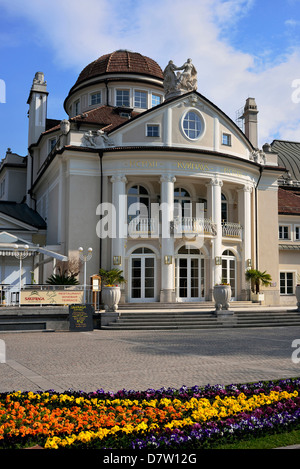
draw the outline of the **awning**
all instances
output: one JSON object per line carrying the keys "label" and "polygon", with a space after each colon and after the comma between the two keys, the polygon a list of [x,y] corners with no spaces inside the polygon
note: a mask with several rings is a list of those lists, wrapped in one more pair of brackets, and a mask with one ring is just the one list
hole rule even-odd
{"label": "awning", "polygon": [[62,261],[68,261],[68,257],[45,248],[35,244],[11,234],[7,232],[0,232],[0,256],[14,256],[16,245],[20,251],[27,244],[29,248],[28,251],[28,255],[31,256],[35,254],[40,253],[52,258]]}

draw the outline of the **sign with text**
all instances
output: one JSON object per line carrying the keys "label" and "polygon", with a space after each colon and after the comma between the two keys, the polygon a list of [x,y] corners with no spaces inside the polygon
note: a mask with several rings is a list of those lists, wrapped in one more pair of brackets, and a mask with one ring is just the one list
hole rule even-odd
{"label": "sign with text", "polygon": [[78,303],[82,303],[83,299],[83,291],[77,290],[43,290],[34,289],[30,290],[22,290],[20,296],[20,304],[25,305],[66,305]]}
{"label": "sign with text", "polygon": [[69,328],[70,331],[76,331],[80,332],[85,331],[93,331],[93,314],[94,310],[92,306],[87,304],[74,304],[69,306],[69,319],[70,323]]}

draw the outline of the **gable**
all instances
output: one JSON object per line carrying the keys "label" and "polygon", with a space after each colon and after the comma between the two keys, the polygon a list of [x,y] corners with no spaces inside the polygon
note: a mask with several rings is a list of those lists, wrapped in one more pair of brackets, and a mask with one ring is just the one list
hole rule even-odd
{"label": "gable", "polygon": [[46,229],[46,223],[38,213],[27,206],[26,204],[13,202],[4,202],[0,202],[0,229],[9,231],[14,230],[22,230],[35,231],[39,229]]}
{"label": "gable", "polygon": [[[192,92],[165,102],[161,105],[147,111],[111,132],[110,135],[117,146],[167,146],[197,149],[219,152],[248,159],[253,147],[241,130],[220,110],[197,92]],[[197,134],[191,130],[196,125],[200,130]],[[155,128],[155,135],[149,133],[149,127]]]}

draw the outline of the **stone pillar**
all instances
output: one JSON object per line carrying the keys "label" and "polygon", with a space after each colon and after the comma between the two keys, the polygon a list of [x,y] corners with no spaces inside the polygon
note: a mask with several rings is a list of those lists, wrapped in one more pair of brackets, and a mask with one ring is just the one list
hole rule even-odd
{"label": "stone pillar", "polygon": [[[124,175],[115,175],[111,177],[112,187],[112,203],[115,209],[116,219],[116,230],[115,237],[112,238],[112,255],[111,264],[112,268],[118,268],[122,270],[124,269],[125,241],[127,237],[127,203],[126,186],[127,180]],[[115,256],[121,256],[121,265],[114,265],[113,260]]]}
{"label": "stone pillar", "polygon": [[216,264],[216,259],[221,259],[222,253],[222,231],[221,208],[221,193],[223,182],[218,178],[214,178],[207,185],[207,192],[208,212],[210,216],[212,221],[216,224],[216,229],[217,233],[215,238],[212,241],[212,270],[211,268],[212,276],[212,283],[211,288],[213,289],[214,285],[222,281],[222,265],[217,263]]}
{"label": "stone pillar", "polygon": [[250,290],[245,279],[245,271],[250,267],[249,260],[253,261],[251,258],[251,195],[252,189],[251,185],[245,185],[242,189],[238,190],[238,208],[239,220],[243,228],[242,236],[243,236],[242,262],[241,283],[241,287],[242,299],[246,300],[250,299]]}
{"label": "stone pillar", "polygon": [[[160,204],[162,225],[161,241],[161,283],[160,302],[175,302],[175,270],[174,247],[174,237],[170,230],[170,222],[173,221],[174,215],[174,183],[177,179],[173,176],[169,175],[165,175],[160,178],[161,186],[161,206]],[[166,263],[166,256],[170,256],[168,258],[172,260],[172,263]]]}

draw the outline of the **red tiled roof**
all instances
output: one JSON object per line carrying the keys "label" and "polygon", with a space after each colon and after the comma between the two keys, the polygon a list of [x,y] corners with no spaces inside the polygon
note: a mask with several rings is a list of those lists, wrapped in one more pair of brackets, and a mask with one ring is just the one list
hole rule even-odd
{"label": "red tiled roof", "polygon": [[163,73],[161,68],[154,60],[139,53],[123,50],[119,50],[112,53],[104,55],[100,57],[85,67],[80,74],[74,86],[90,78],[109,73],[135,73],[153,76],[157,78],[163,79]]}
{"label": "red tiled roof", "polygon": [[[102,128],[108,128],[105,130],[110,131],[122,124],[128,121],[128,117],[121,117],[118,112],[117,108],[110,106],[104,105],[99,107],[78,115],[69,119],[70,123],[75,122],[89,124],[95,124]],[[43,134],[54,131],[60,129],[60,125],[56,125],[50,129],[47,129]],[[131,117],[136,117],[140,113],[135,112],[131,112]]]}
{"label": "red tiled roof", "polygon": [[280,188],[278,188],[278,212],[281,214],[299,214],[300,216],[300,191],[299,193],[284,189]]}

